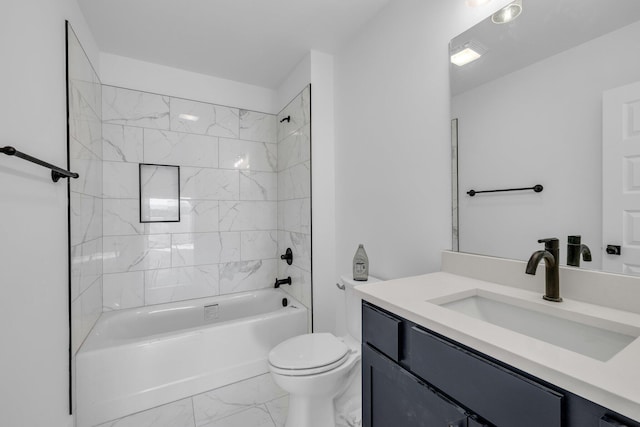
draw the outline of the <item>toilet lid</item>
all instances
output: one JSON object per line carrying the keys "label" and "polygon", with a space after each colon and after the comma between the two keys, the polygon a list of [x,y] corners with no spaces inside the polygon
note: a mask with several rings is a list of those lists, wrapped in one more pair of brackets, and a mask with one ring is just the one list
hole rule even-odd
{"label": "toilet lid", "polygon": [[305,370],[334,364],[339,361],[343,360],[349,352],[348,346],[333,335],[329,333],[314,333],[294,337],[287,340],[276,346],[269,354],[269,363],[276,368],[291,370]]}

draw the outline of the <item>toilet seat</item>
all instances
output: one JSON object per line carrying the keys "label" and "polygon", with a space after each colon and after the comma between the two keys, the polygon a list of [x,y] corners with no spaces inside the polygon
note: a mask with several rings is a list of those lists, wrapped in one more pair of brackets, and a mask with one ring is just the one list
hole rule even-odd
{"label": "toilet seat", "polygon": [[347,345],[330,333],[315,333],[297,336],[289,339],[276,346],[269,354],[269,363],[273,372],[283,375],[292,376],[301,376],[317,374],[329,371],[343,364],[348,358],[351,352]]}

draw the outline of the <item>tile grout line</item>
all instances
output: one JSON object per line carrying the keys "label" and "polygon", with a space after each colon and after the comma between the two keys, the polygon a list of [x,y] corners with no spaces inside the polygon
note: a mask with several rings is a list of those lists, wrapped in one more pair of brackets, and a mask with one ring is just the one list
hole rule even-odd
{"label": "tile grout line", "polygon": [[193,418],[193,427],[197,427],[196,418],[195,407],[194,398],[195,394],[190,397],[192,410]]}

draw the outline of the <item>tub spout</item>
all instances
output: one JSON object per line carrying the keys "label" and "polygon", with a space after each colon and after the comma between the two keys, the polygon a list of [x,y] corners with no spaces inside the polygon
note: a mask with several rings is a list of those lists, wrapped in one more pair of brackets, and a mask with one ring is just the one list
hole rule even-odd
{"label": "tub spout", "polygon": [[291,277],[290,276],[285,279],[278,279],[276,278],[274,286],[275,288],[279,288],[282,285],[286,284],[290,285],[292,284],[291,279]]}

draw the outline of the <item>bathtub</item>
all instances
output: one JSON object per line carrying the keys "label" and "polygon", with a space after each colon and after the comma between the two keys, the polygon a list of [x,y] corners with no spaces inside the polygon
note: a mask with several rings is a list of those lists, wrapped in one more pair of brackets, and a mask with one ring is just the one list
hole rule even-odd
{"label": "bathtub", "polygon": [[[267,355],[273,347],[287,338],[307,332],[307,308],[278,288],[255,291],[104,313],[100,318],[75,357],[76,419],[78,427],[89,427],[268,372]],[[284,297],[289,304],[283,306]]]}

